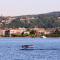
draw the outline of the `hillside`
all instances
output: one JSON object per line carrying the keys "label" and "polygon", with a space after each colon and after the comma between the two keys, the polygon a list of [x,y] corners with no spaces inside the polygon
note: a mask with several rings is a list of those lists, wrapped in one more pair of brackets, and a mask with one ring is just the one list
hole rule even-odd
{"label": "hillside", "polygon": [[[3,27],[14,28],[24,27],[27,28],[32,28],[36,27],[41,28],[60,28],[60,12],[51,12],[49,13],[41,14],[33,15],[29,15],[17,16],[13,17],[16,19],[12,19],[9,23],[4,25],[4,23],[2,27],[5,26]],[[5,21],[5,23],[6,23],[6,22]]]}

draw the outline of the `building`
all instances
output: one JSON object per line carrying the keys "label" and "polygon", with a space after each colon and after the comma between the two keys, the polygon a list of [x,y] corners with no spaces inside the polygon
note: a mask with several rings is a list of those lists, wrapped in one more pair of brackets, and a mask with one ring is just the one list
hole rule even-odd
{"label": "building", "polygon": [[55,29],[53,28],[46,28],[48,29],[42,28],[34,28],[35,31],[39,34],[49,34],[55,31]]}
{"label": "building", "polygon": [[10,30],[5,30],[5,37],[10,37]]}
{"label": "building", "polygon": [[5,30],[1,29],[0,30],[0,36],[3,35],[4,37],[5,33]]}
{"label": "building", "polygon": [[24,34],[30,34],[30,32],[28,31],[24,31]]}
{"label": "building", "polygon": [[24,28],[18,28],[20,29],[17,28],[15,29],[10,29],[10,34],[23,34],[21,33],[27,30]]}

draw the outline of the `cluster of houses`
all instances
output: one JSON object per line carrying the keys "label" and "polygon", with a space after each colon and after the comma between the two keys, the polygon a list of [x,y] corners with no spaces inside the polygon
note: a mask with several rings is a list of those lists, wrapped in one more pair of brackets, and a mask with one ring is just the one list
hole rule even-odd
{"label": "cluster of houses", "polygon": [[36,33],[37,35],[42,33],[47,34],[49,34],[55,31],[55,29],[53,28],[49,29],[51,28],[46,29],[44,28],[28,28],[30,29],[26,28],[17,28],[13,29],[11,28],[9,29],[0,29],[0,37],[2,35],[3,36],[7,35],[11,36],[11,34],[22,34],[23,31],[25,35],[26,34],[30,34],[30,30],[32,30],[36,31]]}

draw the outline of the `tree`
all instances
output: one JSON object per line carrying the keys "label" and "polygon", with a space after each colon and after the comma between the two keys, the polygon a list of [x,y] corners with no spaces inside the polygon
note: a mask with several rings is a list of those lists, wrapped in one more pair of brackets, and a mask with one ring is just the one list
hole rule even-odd
{"label": "tree", "polygon": [[31,34],[35,34],[37,32],[35,30],[31,30],[30,33]]}

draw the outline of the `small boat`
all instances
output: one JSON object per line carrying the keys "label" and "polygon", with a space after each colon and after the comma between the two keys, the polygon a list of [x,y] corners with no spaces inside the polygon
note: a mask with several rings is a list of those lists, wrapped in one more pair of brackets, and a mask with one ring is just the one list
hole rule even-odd
{"label": "small boat", "polygon": [[29,50],[34,48],[34,46],[32,45],[22,45],[22,50],[26,50],[29,49]]}
{"label": "small boat", "polygon": [[41,36],[41,38],[48,38],[45,36]]}

